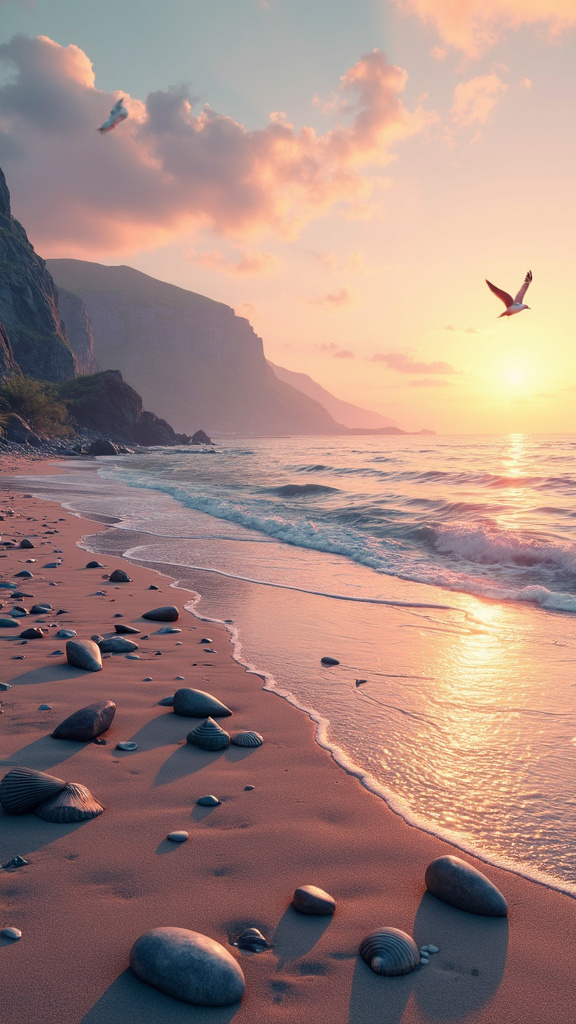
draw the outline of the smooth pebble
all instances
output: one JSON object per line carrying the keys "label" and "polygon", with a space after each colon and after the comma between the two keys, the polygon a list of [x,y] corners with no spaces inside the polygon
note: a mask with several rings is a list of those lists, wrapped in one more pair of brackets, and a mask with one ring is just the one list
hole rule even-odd
{"label": "smooth pebble", "polygon": [[173,831],[167,835],[167,839],[173,842],[179,843],[184,842],[189,838],[189,834],[185,831]]}
{"label": "smooth pebble", "polygon": [[0,931],[0,935],[6,938],[14,940],[19,940],[22,936],[22,931],[14,927],[5,927]]}

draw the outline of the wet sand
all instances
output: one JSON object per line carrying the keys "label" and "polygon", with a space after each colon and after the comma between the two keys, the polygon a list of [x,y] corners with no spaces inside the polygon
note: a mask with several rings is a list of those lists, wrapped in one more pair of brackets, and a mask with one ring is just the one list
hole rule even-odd
{"label": "wet sand", "polygon": [[[20,646],[15,629],[0,631],[1,680],[13,687],[0,695],[0,770],[23,764],[86,785],[105,806],[103,815],[79,825],[51,825],[32,815],[16,817],[0,812],[0,864],[20,853],[30,864],[14,871],[0,871],[0,927],[15,926],[24,932],[18,943],[0,939],[2,1017],[13,1024],[101,1024],[199,1022],[307,1021],[316,1024],[409,1024],[445,1021],[533,1024],[571,1021],[576,1015],[576,991],[570,957],[576,933],[575,903],[571,898],[465,855],[465,859],[489,875],[508,901],[509,919],[486,918],[458,911],[425,892],[424,872],[431,859],[456,850],[406,823],[338,766],[314,741],[315,725],[306,715],[262,688],[262,680],[235,662],[225,628],[201,622],[183,609],[186,594],[169,588],[169,579],[118,558],[100,557],[106,569],[85,569],[90,556],[76,546],[82,534],[97,532],[94,524],[62,511],[56,503],[4,492],[0,505],[16,510],[3,524],[3,539],[29,537],[36,548],[2,551],[0,574],[5,581],[26,566],[34,578],[23,585],[25,607],[47,600],[54,606],[45,637]],[[219,941],[238,958],[247,980],[242,1002],[222,1009],[195,1008],[141,983],[127,967],[134,939],[149,929],[168,925],[192,929]],[[184,739],[196,722],[157,704],[182,685],[210,691],[235,712],[222,723],[228,731],[251,728],[263,734],[264,746],[248,752],[234,747],[213,754],[194,749]],[[383,924],[412,933],[418,945],[435,944],[441,951],[404,978],[377,978],[356,954],[362,937]],[[104,660],[102,672],[90,673],[67,666],[56,628],[73,628],[81,638],[112,633],[115,620],[135,625],[149,640],[137,637],[139,661],[116,655]],[[117,712],[104,746],[52,739],[50,732],[75,709],[105,698],[116,702]],[[338,901],[334,918],[306,918],[289,907],[295,887],[305,884],[319,885]],[[257,926],[274,946],[268,953],[244,955],[229,944],[245,926]],[[179,634],[156,634],[161,625],[141,619],[143,611],[172,602],[180,607]],[[113,585],[102,576],[123,567],[133,582]],[[212,792],[223,801],[218,808],[199,808],[196,799]],[[185,828],[191,837],[182,845],[166,841],[168,831]],[[22,473],[51,471],[46,464],[20,462]],[[134,754],[115,750],[120,739],[138,743]],[[57,570],[43,567],[57,557],[61,548],[63,563]],[[199,640],[210,636],[216,654],[208,654]],[[14,604],[4,591],[2,614]],[[14,457],[5,460],[5,471],[14,472]]]}

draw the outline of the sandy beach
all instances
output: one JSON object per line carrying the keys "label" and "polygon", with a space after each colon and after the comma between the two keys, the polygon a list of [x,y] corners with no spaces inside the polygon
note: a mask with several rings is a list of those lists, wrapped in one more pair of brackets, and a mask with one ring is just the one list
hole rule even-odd
{"label": "sandy beach", "polygon": [[[305,714],[262,688],[262,680],[235,662],[225,628],[201,622],[183,608],[187,593],[169,587],[170,579],[120,559],[101,558],[103,569],[85,569],[89,556],[76,545],[82,535],[108,529],[63,511],[57,503],[33,499],[25,488],[1,493],[0,506],[15,510],[3,523],[3,541],[30,538],[35,549],[2,548],[0,578],[10,581],[25,567],[34,575],[22,585],[25,607],[47,600],[46,636],[22,645],[16,629],[1,630],[1,681],[12,687],[0,695],[0,775],[19,764],[84,784],[105,807],[103,815],[82,824],[52,825],[32,815],[12,816],[0,811],[0,864],[20,854],[29,864],[0,874],[0,926],[22,929],[20,941],[2,940],[1,1018],[12,1024],[99,1024],[202,1022],[308,1021],[317,1024],[405,1024],[452,1021],[498,1024],[563,1024],[576,1017],[576,992],[571,965],[576,919],[572,898],[464,855],[464,859],[486,873],[509,902],[509,918],[488,918],[453,909],[425,891],[424,871],[435,857],[460,851],[406,823],[337,764],[314,741],[315,726]],[[142,933],[162,925],[193,929],[218,941],[236,956],[247,980],[243,1001],[227,1008],[205,1009],[180,1002],[139,981],[128,968],[129,949]],[[196,723],[157,703],[183,686],[209,691],[234,711],[227,730],[254,729],[265,737],[262,748],[208,753],[189,746],[184,737]],[[378,978],[358,956],[359,941],[377,926],[401,927],[421,944],[434,944],[441,951],[403,978]],[[104,660],[102,672],[87,672],[67,665],[57,628],[74,629],[80,638],[111,634],[119,621],[138,627],[138,661],[117,654]],[[53,739],[50,732],[73,711],[99,700],[113,700],[118,708],[104,745]],[[289,906],[296,886],[318,885],[337,900],[334,918],[301,916]],[[258,927],[274,947],[263,954],[241,953],[230,944],[248,926]],[[166,603],[179,606],[178,634],[158,634],[163,624],[142,620],[142,613]],[[124,567],[132,582],[113,585],[105,576]],[[197,807],[198,797],[215,793],[223,803],[213,808]],[[184,844],[169,843],[167,833],[182,828],[190,833]],[[138,743],[132,754],[115,749],[123,739]],[[13,606],[8,591],[2,591],[3,615]],[[3,470],[14,474],[17,464],[13,457],[4,460]],[[33,472],[54,472],[47,463],[34,462]],[[31,472],[31,464],[19,461],[20,472]],[[37,616],[20,619],[24,630]],[[58,568],[44,566],[61,557]]]}

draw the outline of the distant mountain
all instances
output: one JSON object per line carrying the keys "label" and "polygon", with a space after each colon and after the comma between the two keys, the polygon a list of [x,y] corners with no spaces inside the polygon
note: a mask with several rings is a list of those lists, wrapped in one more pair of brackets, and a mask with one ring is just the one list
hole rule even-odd
{"label": "distant mountain", "polygon": [[396,425],[392,419],[337,398],[306,374],[285,369],[268,360],[269,365],[279,379],[291,385],[303,393],[319,402],[337,422],[351,428],[382,428]]}
{"label": "distant mountain", "polygon": [[[146,407],[152,407],[180,431],[206,430],[209,434],[228,433],[261,435],[304,434],[335,434],[347,432],[320,403],[278,378],[264,357],[263,344],[246,319],[236,316],[230,306],[156,279],[126,266],[111,267],[78,260],[59,259],[46,261],[58,287],[81,298],[87,309],[92,326],[95,361],[100,369],[117,369],[142,396]],[[66,320],[72,345],[80,349],[73,324]]]}

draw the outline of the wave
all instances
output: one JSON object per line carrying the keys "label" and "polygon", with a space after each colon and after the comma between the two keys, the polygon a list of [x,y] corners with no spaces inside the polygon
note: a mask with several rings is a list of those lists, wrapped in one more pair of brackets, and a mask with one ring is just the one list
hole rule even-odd
{"label": "wave", "polygon": [[293,484],[280,485],[276,487],[262,489],[261,493],[265,493],[274,494],[281,497],[293,497],[334,493],[340,492],[338,488],[332,486],[310,483],[301,485]]}
{"label": "wave", "polygon": [[456,556],[463,561],[486,566],[534,567],[541,566],[560,569],[564,575],[576,577],[576,545],[555,543],[549,539],[531,538],[519,534],[481,526],[472,527],[454,523],[449,526],[423,527],[422,534],[428,533],[430,541],[436,552],[445,555]]}

